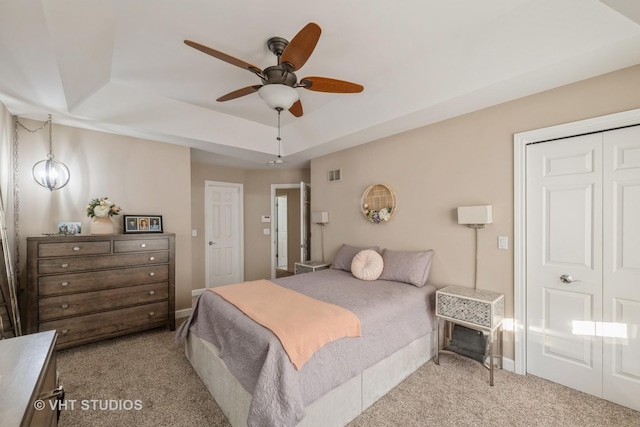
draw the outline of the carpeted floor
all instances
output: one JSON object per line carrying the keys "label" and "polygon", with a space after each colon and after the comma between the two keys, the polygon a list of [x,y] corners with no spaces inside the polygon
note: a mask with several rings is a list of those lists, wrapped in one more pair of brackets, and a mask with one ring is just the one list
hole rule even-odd
{"label": "carpeted floor", "polygon": [[[230,426],[223,414],[187,361],[182,348],[173,344],[174,333],[163,328],[57,352],[58,370],[66,392],[67,404],[61,415],[59,426]],[[349,427],[394,426],[599,426],[640,426],[640,413],[530,375],[520,376],[504,371],[496,371],[494,388],[488,385],[488,372],[478,363],[458,355],[442,355],[440,367],[430,361],[350,423]]]}

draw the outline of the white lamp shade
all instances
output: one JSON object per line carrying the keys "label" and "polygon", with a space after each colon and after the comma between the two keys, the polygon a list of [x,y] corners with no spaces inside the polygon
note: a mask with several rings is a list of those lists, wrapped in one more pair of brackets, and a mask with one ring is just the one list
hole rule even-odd
{"label": "white lamp shade", "polygon": [[262,86],[258,91],[260,96],[270,108],[277,109],[288,110],[299,98],[298,91],[292,87],[282,84],[268,84]]}
{"label": "white lamp shade", "polygon": [[492,223],[492,205],[483,205],[481,206],[474,206],[458,207],[458,223],[467,225],[468,224],[487,224]]}
{"label": "white lamp shade", "polygon": [[327,212],[312,212],[311,215],[311,219],[312,223],[325,224],[329,222],[329,213]]}

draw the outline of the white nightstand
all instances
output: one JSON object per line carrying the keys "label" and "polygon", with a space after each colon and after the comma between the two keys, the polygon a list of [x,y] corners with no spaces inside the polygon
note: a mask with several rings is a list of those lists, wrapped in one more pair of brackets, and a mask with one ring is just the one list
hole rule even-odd
{"label": "white nightstand", "polygon": [[331,263],[322,261],[304,261],[302,262],[296,262],[294,265],[294,273],[297,274],[313,272],[330,268]]}
{"label": "white nightstand", "polygon": [[498,348],[499,367],[502,368],[503,349],[502,344],[502,324],[504,317],[504,294],[455,286],[449,286],[436,291],[437,340],[438,350],[435,357],[435,363],[439,365],[439,353],[445,350],[440,350],[440,320],[444,321],[445,341],[450,340],[452,324],[458,324],[476,330],[488,333],[489,347],[489,365],[484,364],[490,370],[490,385],[493,386],[494,355],[496,344]]}

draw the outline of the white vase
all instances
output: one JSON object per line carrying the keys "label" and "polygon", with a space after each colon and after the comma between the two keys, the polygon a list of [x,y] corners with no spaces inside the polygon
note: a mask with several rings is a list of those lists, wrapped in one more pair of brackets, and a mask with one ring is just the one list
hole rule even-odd
{"label": "white vase", "polygon": [[93,217],[91,224],[91,235],[97,235],[114,234],[114,224],[110,217]]}

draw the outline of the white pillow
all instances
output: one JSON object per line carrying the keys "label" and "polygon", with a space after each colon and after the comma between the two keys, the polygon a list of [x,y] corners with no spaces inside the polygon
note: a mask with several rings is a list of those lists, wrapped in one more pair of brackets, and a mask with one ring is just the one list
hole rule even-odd
{"label": "white pillow", "polygon": [[384,265],[382,256],[374,250],[367,249],[359,252],[353,258],[351,265],[351,271],[354,277],[358,278],[358,279],[370,281],[378,279],[382,273]]}

